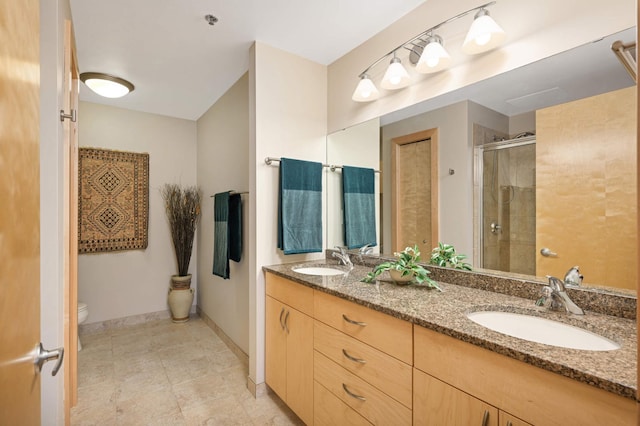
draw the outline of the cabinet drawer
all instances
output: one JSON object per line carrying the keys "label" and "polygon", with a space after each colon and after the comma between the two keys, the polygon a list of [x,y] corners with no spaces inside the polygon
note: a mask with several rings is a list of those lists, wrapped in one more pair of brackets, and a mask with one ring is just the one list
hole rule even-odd
{"label": "cabinet drawer", "polygon": [[314,348],[344,368],[363,379],[409,408],[412,408],[412,367],[387,354],[376,349],[316,320],[314,328]]}
{"label": "cabinet drawer", "polygon": [[314,359],[314,379],[321,385],[372,423],[376,425],[411,425],[412,419],[412,411],[400,403],[335,363],[319,352],[315,350]]}
{"label": "cabinet drawer", "polygon": [[413,365],[413,347],[412,324],[408,322],[337,297],[315,290],[314,299],[314,317],[340,331],[389,354],[409,365]]}
{"label": "cabinet drawer", "polygon": [[371,423],[317,382],[314,382],[314,426],[332,426],[336,425],[353,426],[370,426]]}
{"label": "cabinet drawer", "polygon": [[265,274],[266,286],[266,294],[310,316],[313,316],[313,289],[268,272]]}
{"label": "cabinet drawer", "polygon": [[635,401],[537,367],[416,325],[415,330],[415,367],[473,396],[489,403],[529,423],[538,425],[555,424],[569,424],[626,425],[636,424],[636,405]]}

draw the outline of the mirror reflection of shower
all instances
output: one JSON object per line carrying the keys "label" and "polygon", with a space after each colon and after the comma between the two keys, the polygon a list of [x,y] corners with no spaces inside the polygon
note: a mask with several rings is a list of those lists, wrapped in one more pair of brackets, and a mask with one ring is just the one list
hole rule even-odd
{"label": "mirror reflection of shower", "polygon": [[481,254],[482,268],[532,275],[535,275],[535,246],[536,242],[535,227],[535,136],[529,133],[524,133],[511,140],[499,141],[483,145],[478,160],[482,162],[481,194],[482,198],[481,207],[482,226],[481,241]]}

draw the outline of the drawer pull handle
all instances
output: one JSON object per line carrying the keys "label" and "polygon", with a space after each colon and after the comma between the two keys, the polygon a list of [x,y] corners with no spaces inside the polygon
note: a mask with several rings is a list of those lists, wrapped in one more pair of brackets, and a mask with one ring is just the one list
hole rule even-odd
{"label": "drawer pull handle", "polygon": [[289,316],[290,312],[290,311],[287,310],[284,320],[284,324],[286,333],[289,334],[288,321]]}
{"label": "drawer pull handle", "polygon": [[367,326],[367,323],[358,321],[352,320],[349,318],[344,314],[342,316],[344,320],[348,322],[349,323],[363,327]]}
{"label": "drawer pull handle", "polygon": [[343,383],[342,386],[344,390],[347,394],[353,398],[357,399],[361,401],[366,401],[366,398],[362,396],[353,393],[347,388],[346,384]]}
{"label": "drawer pull handle", "polygon": [[350,360],[358,363],[365,364],[367,361],[363,359],[354,357],[347,353],[346,349],[342,349],[343,355]]}
{"label": "drawer pull handle", "polygon": [[486,426],[488,425],[489,417],[489,411],[485,409],[482,422],[482,426]]}
{"label": "drawer pull handle", "polygon": [[508,421],[507,422],[506,426],[513,426],[513,424],[510,420]]}
{"label": "drawer pull handle", "polygon": [[279,319],[281,327],[281,330],[282,328],[284,331],[284,327],[283,318],[282,319],[285,309],[284,311],[284,307],[282,307]]}

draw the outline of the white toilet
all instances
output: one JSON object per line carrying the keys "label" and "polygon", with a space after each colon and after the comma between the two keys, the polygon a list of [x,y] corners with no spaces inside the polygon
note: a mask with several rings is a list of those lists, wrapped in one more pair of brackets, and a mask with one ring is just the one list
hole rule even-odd
{"label": "white toilet", "polygon": [[[78,305],[78,325],[82,324],[87,318],[88,316],[88,308],[86,303],[79,302]],[[79,337],[79,329],[78,331],[78,350],[79,352],[82,348],[81,343]]]}

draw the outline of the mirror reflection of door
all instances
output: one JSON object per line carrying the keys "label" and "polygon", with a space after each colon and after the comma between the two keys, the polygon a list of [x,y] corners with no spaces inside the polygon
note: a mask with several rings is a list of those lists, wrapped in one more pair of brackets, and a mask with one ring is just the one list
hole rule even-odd
{"label": "mirror reflection of door", "polygon": [[401,251],[406,247],[418,245],[424,260],[438,241],[438,133],[436,128],[391,139],[392,141],[392,244],[393,252]]}
{"label": "mirror reflection of door", "polygon": [[[586,283],[596,283],[612,287],[635,289],[637,279],[637,247],[636,122],[636,86],[536,111],[537,139],[536,179],[537,183],[537,276],[553,275],[562,278],[570,267],[578,265]],[[557,255],[547,257],[540,254],[541,248],[547,248]]]}
{"label": "mirror reflection of door", "polygon": [[482,145],[481,165],[482,175],[482,268],[531,275],[535,274],[536,209],[535,186],[535,139],[528,137]]}

